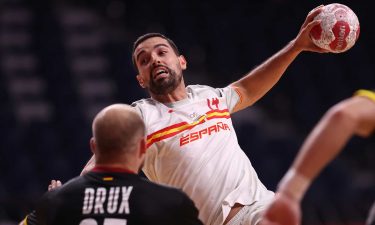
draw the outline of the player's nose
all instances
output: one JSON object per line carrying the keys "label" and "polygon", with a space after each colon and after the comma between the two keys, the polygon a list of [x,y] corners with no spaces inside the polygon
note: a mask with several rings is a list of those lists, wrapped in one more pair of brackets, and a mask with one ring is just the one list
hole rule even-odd
{"label": "player's nose", "polygon": [[161,63],[159,56],[157,54],[153,53],[152,55],[151,53],[151,61],[153,65],[153,66],[157,65]]}

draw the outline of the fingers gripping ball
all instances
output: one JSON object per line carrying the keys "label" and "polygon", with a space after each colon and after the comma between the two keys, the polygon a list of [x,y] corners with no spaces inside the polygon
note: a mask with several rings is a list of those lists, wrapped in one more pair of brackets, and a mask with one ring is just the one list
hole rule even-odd
{"label": "fingers gripping ball", "polygon": [[337,3],[333,3],[323,7],[322,11],[313,19],[316,20],[321,20],[321,23],[313,27],[310,32],[310,36],[313,42],[319,47],[327,50],[334,53],[339,53],[344,52],[348,50],[353,47],[357,40],[359,36],[360,32],[360,26],[359,21],[356,15],[350,8],[345,5]]}

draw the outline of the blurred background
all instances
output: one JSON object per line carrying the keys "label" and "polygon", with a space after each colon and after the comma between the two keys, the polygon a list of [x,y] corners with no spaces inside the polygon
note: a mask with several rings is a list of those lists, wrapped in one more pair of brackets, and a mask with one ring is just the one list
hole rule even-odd
{"label": "blurred background", "polygon": [[[34,207],[37,200],[46,190],[51,179],[67,180],[78,175],[91,155],[88,142],[91,135],[91,120],[98,111],[109,104],[121,102],[129,103],[149,95],[137,85],[131,61],[131,50],[133,42],[138,36],[147,32],[162,32],[175,41],[188,62],[188,69],[184,75],[187,84],[204,84],[216,87],[223,87],[238,79],[284,46],[295,37],[308,12],[318,5],[333,3],[328,1],[308,1],[274,0],[252,1],[239,0],[227,1],[184,1],[162,0],[154,1],[86,0],[58,1],[0,0],[0,218],[0,224],[16,224]],[[352,49],[342,54],[320,54],[304,52],[294,61],[278,84],[263,98],[252,107],[233,115],[239,141],[251,161],[262,181],[272,191],[289,166],[307,134],[328,108],[339,101],[352,95],[355,90],[361,88],[375,88],[374,28],[370,1],[354,1],[339,1],[352,8],[359,18],[361,25],[361,33],[358,41]],[[358,225],[363,224],[371,204],[375,199],[375,139],[353,138],[344,151],[316,180],[303,201],[303,224]]]}

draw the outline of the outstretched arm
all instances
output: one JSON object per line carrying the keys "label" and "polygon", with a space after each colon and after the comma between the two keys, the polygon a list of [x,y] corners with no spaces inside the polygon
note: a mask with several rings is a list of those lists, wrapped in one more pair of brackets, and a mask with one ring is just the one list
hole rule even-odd
{"label": "outstretched arm", "polygon": [[300,174],[310,180],[314,179],[320,172],[344,147],[349,140],[351,138],[355,135],[366,137],[375,131],[375,99],[371,99],[367,97],[359,96],[355,96],[341,102],[330,109],[313,130],[305,141],[293,164],[291,169],[296,171],[296,173]]}
{"label": "outstretched arm", "polygon": [[313,21],[314,17],[322,11],[322,6],[319,6],[311,11],[307,16],[296,38],[289,43],[282,49],[264,62],[248,73],[244,77],[229,85],[237,91],[243,100],[235,106],[234,112],[241,110],[253,104],[268,92],[278,81],[288,67],[302,51],[327,52],[327,51],[317,47],[309,37],[310,31],[314,26],[320,23],[320,21]]}
{"label": "outstretched arm", "polygon": [[341,151],[350,138],[355,135],[366,137],[375,131],[375,93],[363,90],[358,93],[359,95],[343,101],[331,108],[320,121],[310,134],[304,143],[292,166],[279,184],[276,197],[264,214],[264,219],[262,225],[269,225],[273,224],[284,225],[298,224],[301,217],[300,202],[311,182],[329,162],[333,160],[337,154]]}

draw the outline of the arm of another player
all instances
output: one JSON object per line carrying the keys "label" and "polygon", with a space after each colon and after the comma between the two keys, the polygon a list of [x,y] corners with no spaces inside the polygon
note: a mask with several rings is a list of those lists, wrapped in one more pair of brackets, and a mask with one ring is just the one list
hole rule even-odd
{"label": "arm of another player", "polygon": [[81,176],[93,169],[95,166],[95,156],[94,154],[86,164],[84,168],[83,169],[80,174]]}
{"label": "arm of another player", "polygon": [[240,96],[241,100],[232,111],[235,112],[245,108],[253,104],[267,93],[279,80],[287,68],[302,51],[328,52],[316,46],[309,37],[310,30],[316,25],[320,23],[320,21],[313,21],[315,16],[320,13],[322,6],[319,6],[311,11],[307,16],[296,38],[289,43],[282,49],[264,62],[252,70],[239,80],[229,85],[234,88]]}
{"label": "arm of another player", "polygon": [[300,202],[311,182],[320,172],[344,147],[347,142],[353,135],[357,135],[365,137],[375,131],[375,93],[367,91],[365,93],[372,95],[373,99],[360,96],[356,96],[343,101],[332,107],[320,121],[310,134],[304,143],[292,166],[279,184],[276,197],[266,211],[264,215],[263,225],[267,225],[271,222],[281,225],[292,224],[298,224],[301,217]]}
{"label": "arm of another player", "polygon": [[[309,180],[313,180],[328,163],[333,160],[336,156],[344,147],[349,140],[355,135],[366,137],[370,135],[375,129],[375,97],[374,100],[367,97],[359,96],[354,96],[339,103],[332,107],[324,116],[309,135],[303,144],[301,149],[293,163],[291,169],[288,171],[295,171],[289,173],[296,173],[296,176],[301,176]],[[283,181],[279,184],[283,186]]]}

